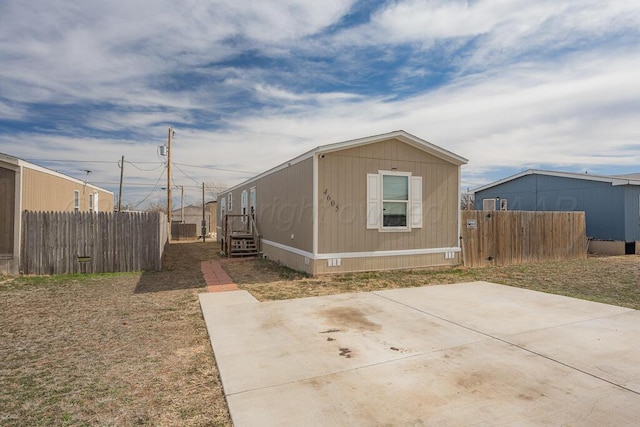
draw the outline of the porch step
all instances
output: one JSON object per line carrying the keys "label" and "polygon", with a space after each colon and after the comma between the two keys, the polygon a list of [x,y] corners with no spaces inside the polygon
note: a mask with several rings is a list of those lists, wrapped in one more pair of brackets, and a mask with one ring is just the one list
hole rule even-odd
{"label": "porch step", "polygon": [[255,241],[252,235],[243,235],[237,234],[231,236],[230,254],[228,255],[231,257],[254,257],[258,255],[258,249]]}

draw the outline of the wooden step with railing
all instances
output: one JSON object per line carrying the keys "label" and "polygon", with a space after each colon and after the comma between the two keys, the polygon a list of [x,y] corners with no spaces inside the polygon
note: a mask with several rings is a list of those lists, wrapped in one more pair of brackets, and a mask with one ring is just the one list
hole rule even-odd
{"label": "wooden step with railing", "polygon": [[227,257],[254,257],[260,255],[260,235],[258,232],[255,220],[252,215],[225,215],[223,222],[223,232],[224,240],[223,249]]}
{"label": "wooden step with railing", "polygon": [[231,235],[230,239],[229,257],[254,257],[258,255],[258,248],[255,240],[253,235]]}

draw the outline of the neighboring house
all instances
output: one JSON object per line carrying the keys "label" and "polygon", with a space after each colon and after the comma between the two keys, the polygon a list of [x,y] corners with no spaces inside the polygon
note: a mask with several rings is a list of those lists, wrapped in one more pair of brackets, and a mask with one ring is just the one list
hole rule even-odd
{"label": "neighboring house", "polygon": [[492,210],[497,209],[536,211],[585,211],[587,236],[595,240],[590,243],[590,251],[595,253],[616,254],[631,254],[640,253],[640,202],[640,174],[609,176],[535,170],[529,170],[481,187],[474,190],[476,209]]}
{"label": "neighboring house", "polygon": [[[184,220],[182,217],[182,208],[172,210],[172,222],[175,222],[187,224],[195,224],[197,236],[201,236],[201,230],[203,215],[203,211],[202,206],[192,205],[184,206]],[[217,201],[210,201],[205,204],[205,210],[204,214],[206,223],[206,231],[207,235],[211,235],[216,232],[217,219],[216,216]]]}
{"label": "neighboring house", "polygon": [[454,265],[460,263],[459,229],[460,167],[468,160],[403,131],[395,132],[318,147],[219,194],[218,231],[222,227],[225,214],[254,214],[260,236],[263,256],[312,275],[327,273],[412,268],[440,265]]}
{"label": "neighboring house", "polygon": [[18,274],[19,264],[21,229],[21,211],[40,211],[113,212],[114,198],[112,192],[60,173],[25,161],[15,157],[0,153],[0,272]]}

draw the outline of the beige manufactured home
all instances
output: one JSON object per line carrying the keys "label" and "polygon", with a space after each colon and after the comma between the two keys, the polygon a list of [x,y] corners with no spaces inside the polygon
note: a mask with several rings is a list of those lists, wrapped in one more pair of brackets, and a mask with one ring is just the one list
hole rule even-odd
{"label": "beige manufactured home", "polygon": [[114,198],[112,192],[60,173],[25,161],[12,156],[0,153],[0,273],[18,274],[19,264],[21,228],[21,211],[58,211],[97,212],[101,211],[112,212],[114,205]]}
{"label": "beige manufactured home", "polygon": [[218,236],[225,236],[225,216],[250,215],[254,220],[242,217],[243,221],[255,223],[261,252],[263,256],[312,275],[331,273],[411,268],[460,264],[459,228],[460,170],[466,159],[403,131],[321,146],[255,177],[220,194],[218,200]]}

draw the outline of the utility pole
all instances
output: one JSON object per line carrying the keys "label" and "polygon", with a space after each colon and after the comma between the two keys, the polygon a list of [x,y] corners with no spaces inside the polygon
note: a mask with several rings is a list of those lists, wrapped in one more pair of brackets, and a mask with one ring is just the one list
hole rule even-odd
{"label": "utility pole", "polygon": [[124,162],[124,155],[122,155],[120,167],[121,168],[120,183],[119,189],[118,206],[118,212],[122,211],[121,210],[122,194],[123,186],[123,182]]}
{"label": "utility pole", "polygon": [[205,209],[205,185],[203,181],[202,186],[202,226],[201,230],[202,234],[203,242],[204,243],[206,239],[206,230]]}
{"label": "utility pole", "polygon": [[168,234],[169,242],[171,239],[172,212],[172,204],[171,181],[171,146],[173,131],[171,127],[169,127],[168,134],[167,157],[167,206],[168,228]]}
{"label": "utility pole", "polygon": [[181,223],[183,224],[185,223],[184,216],[184,187],[185,186],[181,185]]}

